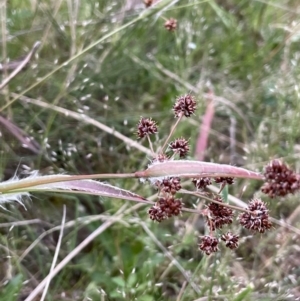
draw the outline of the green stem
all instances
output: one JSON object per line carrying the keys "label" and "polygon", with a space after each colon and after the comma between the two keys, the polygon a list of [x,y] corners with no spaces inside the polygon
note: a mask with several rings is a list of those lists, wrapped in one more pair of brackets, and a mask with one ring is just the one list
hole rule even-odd
{"label": "green stem", "polygon": [[222,203],[206,196],[198,192],[190,191],[183,189],[182,188],[179,192],[186,194],[189,194],[194,195],[198,197],[202,198],[208,201],[221,205],[225,207],[230,208],[234,210],[245,212],[251,213],[250,212],[245,208],[240,207],[228,204],[229,203]]}
{"label": "green stem", "polygon": [[166,148],[168,143],[172,136],[177,126],[181,120],[183,116],[183,115],[182,113],[178,119],[177,119],[175,123],[172,127],[170,132],[167,138],[164,143],[163,147],[161,148],[160,153],[164,153],[165,148]]}
{"label": "green stem", "polygon": [[60,182],[72,181],[76,180],[99,179],[103,179],[126,178],[134,178],[136,177],[134,173],[125,173],[123,174],[103,174],[81,175],[75,175],[71,176],[63,175],[59,175],[41,176],[22,179],[12,182],[6,182],[0,183],[0,193],[11,193],[17,191],[15,190],[20,190],[36,186]]}

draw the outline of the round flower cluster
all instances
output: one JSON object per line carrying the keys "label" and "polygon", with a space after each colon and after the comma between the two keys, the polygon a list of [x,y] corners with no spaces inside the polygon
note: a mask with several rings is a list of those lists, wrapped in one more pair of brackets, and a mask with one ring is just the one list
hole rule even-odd
{"label": "round flower cluster", "polygon": [[263,193],[269,195],[269,197],[273,198],[277,196],[285,196],[290,193],[294,193],[300,189],[300,180],[299,175],[289,168],[287,165],[276,159],[272,161],[266,166],[265,170],[264,175],[266,182],[261,189]]}

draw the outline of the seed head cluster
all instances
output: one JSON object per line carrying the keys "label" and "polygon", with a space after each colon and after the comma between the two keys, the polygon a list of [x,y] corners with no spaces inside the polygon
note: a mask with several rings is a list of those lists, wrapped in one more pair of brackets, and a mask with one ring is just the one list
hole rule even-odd
{"label": "seed head cluster", "polygon": [[273,198],[277,196],[281,196],[281,197],[285,196],[290,193],[294,193],[300,189],[300,179],[298,174],[297,174],[286,165],[279,160],[273,160],[265,167],[264,175],[266,182],[261,189],[263,193],[267,194],[269,197]]}
{"label": "seed head cluster", "polygon": [[156,122],[154,121],[150,118],[141,118],[138,124],[137,129],[137,134],[139,138],[142,138],[148,135],[157,133],[158,129],[157,128]]}
{"label": "seed head cluster", "polygon": [[183,115],[187,117],[190,117],[195,112],[196,108],[196,102],[194,98],[189,94],[185,94],[187,95],[181,96],[180,96],[176,101],[173,107],[173,112],[174,110],[175,117],[180,117]]}
{"label": "seed head cluster", "polygon": [[169,193],[173,195],[175,195],[177,191],[178,191],[181,189],[181,185],[180,183],[181,181],[179,177],[170,177],[172,178],[167,178],[157,182],[156,185],[161,191],[165,193]]}
{"label": "seed head cluster", "polygon": [[215,179],[215,183],[220,184],[227,185],[225,184],[230,185],[234,184],[234,178],[232,177],[216,177]]}
{"label": "seed head cluster", "polygon": [[222,205],[221,203],[223,202],[221,198],[221,197],[216,196],[218,197],[215,197],[215,201],[219,202],[220,204],[213,202],[211,202],[208,206],[209,213],[207,216],[207,223],[210,227],[212,232],[216,229],[221,229],[224,225],[233,223],[233,211],[232,209]]}
{"label": "seed head cluster", "polygon": [[208,186],[212,184],[211,178],[207,177],[204,177],[200,178],[194,178],[192,181],[193,184],[195,185],[196,189],[201,190],[203,190]]}
{"label": "seed head cluster", "polygon": [[163,211],[160,207],[159,205],[155,205],[153,206],[148,210],[149,216],[151,220],[159,222],[163,221],[166,217],[165,213]]}
{"label": "seed head cluster", "polygon": [[218,251],[218,239],[212,236],[211,236],[206,235],[201,238],[201,242],[199,245],[199,249],[205,253],[207,255],[209,255]]}
{"label": "seed head cluster", "polygon": [[221,240],[225,242],[226,247],[230,248],[231,249],[236,249],[238,246],[239,236],[237,235],[235,235],[230,232],[226,233],[228,234],[224,234],[221,236]]}
{"label": "seed head cluster", "polygon": [[[175,194],[181,189],[181,181],[179,177],[170,177],[156,182],[155,185],[159,191],[159,198],[155,205],[150,208],[148,212],[151,219],[160,222],[167,218],[179,215],[182,209],[182,200],[175,198]],[[175,112],[189,116],[194,113],[196,107],[196,103],[192,96],[188,94],[178,98],[175,105],[176,109]],[[150,135],[158,132],[156,122],[149,118],[141,118],[137,126],[137,134],[140,139]],[[189,150],[188,140],[182,138],[178,138],[169,144],[169,149],[170,149],[181,158],[185,157]],[[161,151],[154,155],[151,163],[169,161],[170,159],[167,154],[164,153],[164,146]],[[174,25],[176,28],[176,20],[170,18],[166,25],[171,31]],[[145,1],[145,5],[151,5],[153,1]],[[150,139],[149,141],[151,150],[154,152]],[[178,112],[181,110],[182,113]],[[165,145],[167,145],[166,141]]]}
{"label": "seed head cluster", "polygon": [[269,230],[272,226],[271,222],[269,220],[269,215],[268,210],[265,203],[259,199],[253,199],[248,205],[247,212],[243,212],[238,218],[241,225],[247,229],[251,230],[255,232],[263,233],[267,230]]}
{"label": "seed head cluster", "polygon": [[[217,184],[222,185],[220,191],[213,196],[212,200],[201,212],[205,217],[207,226],[210,234],[202,236],[199,245],[199,249],[204,253],[209,255],[218,251],[219,242],[224,242],[225,246],[232,250],[236,249],[239,244],[239,236],[229,231],[220,234],[220,229],[233,223],[235,207],[223,202],[220,193],[225,186],[234,184],[234,177],[202,177],[200,178],[194,178],[192,181],[197,190],[200,197],[206,198],[208,194],[203,192],[213,181]],[[154,205],[148,211],[150,219],[154,221],[160,222],[171,217],[180,215],[182,211],[183,205],[181,198],[176,198],[176,194],[182,187],[180,176],[174,176],[156,181],[155,185],[158,190],[158,199]],[[272,198],[278,196],[284,196],[289,193],[293,193],[300,190],[300,176],[279,160],[274,160],[265,167],[264,175],[265,183],[261,190]],[[273,227],[269,217],[269,212],[265,203],[257,197],[249,202],[247,209],[238,216],[238,221],[241,226],[253,232],[264,233]],[[169,160],[174,160],[174,157],[184,158],[190,150],[188,141],[182,137],[168,143],[174,128],[172,128],[171,133],[158,153],[153,156],[152,162],[163,162]],[[195,112],[196,106],[196,101],[189,93],[178,98],[173,107],[175,117],[179,118],[175,124],[176,126],[183,116],[189,117]],[[137,126],[137,134],[140,139],[150,135],[158,132],[156,122],[149,118],[141,118]],[[176,28],[176,20],[169,19],[167,29],[172,30],[172,24],[173,20]],[[174,153],[172,157],[165,149],[168,144],[168,149]],[[152,144],[149,140],[151,151],[155,154]],[[145,0],[145,4],[152,2]]]}
{"label": "seed head cluster", "polygon": [[[218,245],[219,241],[214,232],[217,229],[221,229],[225,224],[230,225],[233,221],[233,210],[227,206],[222,205],[223,201],[219,195],[214,196],[214,202],[211,202],[204,211],[203,215],[206,215],[207,221],[206,221],[210,231],[210,235],[203,236],[200,243],[199,247],[201,251],[202,251],[207,255],[211,254],[218,251]],[[232,232],[228,232],[220,236],[221,240],[225,242],[225,246],[231,249],[237,249],[238,245],[239,236],[231,233]]]}
{"label": "seed head cluster", "polygon": [[189,150],[189,148],[188,141],[186,139],[182,138],[179,138],[174,141],[170,143],[169,148],[175,153],[179,154],[180,158],[184,158],[187,154]]}
{"label": "seed head cluster", "polygon": [[151,219],[155,221],[160,222],[165,219],[173,216],[177,216],[181,213],[182,207],[182,203],[180,199],[176,199],[172,196],[169,195],[165,197],[160,197],[159,199],[154,206],[150,208],[148,212]]}
{"label": "seed head cluster", "polygon": [[175,31],[177,27],[177,20],[173,18],[171,18],[167,20],[164,25],[167,30],[170,31]]}

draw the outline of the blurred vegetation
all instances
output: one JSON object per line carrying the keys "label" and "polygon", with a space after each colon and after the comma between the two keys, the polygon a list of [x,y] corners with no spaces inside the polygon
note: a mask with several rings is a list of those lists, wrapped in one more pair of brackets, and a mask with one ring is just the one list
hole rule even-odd
{"label": "blurred vegetation", "polygon": [[[41,41],[40,49],[28,67],[12,80],[1,92],[1,116],[10,120],[39,146],[36,153],[25,147],[11,132],[1,124],[0,151],[0,175],[3,180],[38,169],[41,174],[61,173],[74,174],[132,172],[147,166],[149,157],[124,142],[92,125],[53,110],[52,105],[85,115],[110,127],[135,140],[135,128],[140,116],[151,117],[158,121],[159,137],[154,143],[157,148],[166,137],[174,120],[171,109],[177,96],[191,91],[198,100],[197,115],[185,122],[181,123],[176,134],[190,139],[192,156],[207,102],[204,96],[210,86],[218,97],[215,106],[215,113],[205,157],[207,161],[239,165],[259,171],[270,158],[281,157],[298,171],[300,133],[298,123],[300,111],[300,47],[300,3],[296,0],[192,0],[178,1],[164,0],[162,6],[147,15],[145,6],[141,0],[116,1],[112,0],[12,0],[1,2],[1,37],[2,63],[15,60],[27,54],[36,41]],[[51,282],[46,300],[136,300],[143,301],[176,300],[295,300],[300,297],[299,235],[278,227],[264,235],[254,235],[240,230],[241,241],[239,249],[234,252],[223,249],[214,256],[204,257],[197,248],[197,236],[205,231],[201,217],[185,214],[178,218],[155,224],[148,219],[146,206],[141,206],[123,217],[122,222],[115,222],[80,253]],[[72,227],[66,229],[59,255],[59,262],[86,237],[105,221],[91,221],[98,214],[109,220],[125,203],[128,209],[137,204],[89,196],[47,195],[40,194],[25,202],[27,211],[20,205],[6,206],[1,213],[1,283],[0,294],[1,300],[25,300],[32,290],[48,275],[58,238],[57,230],[46,236],[20,261],[23,252],[44,232],[60,224],[63,204],[67,204],[67,221],[86,216],[87,225],[79,221]],[[273,217],[285,220],[299,228],[299,200],[297,195],[281,200],[267,200]],[[230,192],[246,201],[259,191],[258,184],[239,181]],[[110,183],[149,197],[154,190],[133,180],[115,180]],[[178,20],[177,30],[171,33],[164,28],[165,20],[172,17]],[[233,128],[236,134],[236,148],[233,153],[230,144],[230,132]],[[198,201],[190,197],[185,199],[186,204],[198,206]],[[12,227],[6,223],[26,222]],[[95,43],[88,52],[82,50]],[[190,276],[192,280],[188,283],[184,275]],[[167,251],[174,257],[171,261]]]}

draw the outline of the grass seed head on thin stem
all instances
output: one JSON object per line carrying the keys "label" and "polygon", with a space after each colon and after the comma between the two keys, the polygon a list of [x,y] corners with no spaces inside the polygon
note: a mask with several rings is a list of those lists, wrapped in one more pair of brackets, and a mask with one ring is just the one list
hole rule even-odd
{"label": "grass seed head on thin stem", "polygon": [[175,153],[179,154],[180,158],[184,158],[187,154],[189,150],[189,148],[188,141],[184,138],[177,138],[176,140],[170,143],[169,148]]}
{"label": "grass seed head on thin stem", "polygon": [[169,218],[173,216],[177,216],[181,213],[182,207],[182,203],[180,199],[176,199],[172,196],[168,196],[168,197],[160,197],[157,203],[158,205],[165,214],[167,218]]}
{"label": "grass seed head on thin stem", "polygon": [[269,230],[272,226],[271,222],[269,220],[269,215],[268,210],[265,203],[263,202],[259,199],[253,199],[253,200],[249,202],[247,210],[248,210],[248,212],[244,212],[240,214],[238,219],[239,219],[240,224],[247,229],[258,232],[263,233],[267,230]]}
{"label": "grass seed head on thin stem", "polygon": [[300,180],[298,175],[285,164],[277,159],[270,162],[266,167],[264,172],[264,176],[266,181],[262,187],[261,191],[266,194],[270,197],[273,198],[277,196],[285,196],[290,193],[294,193],[300,189]]}
{"label": "grass seed head on thin stem", "polygon": [[[211,202],[208,206],[209,213],[207,217],[207,223],[210,227],[213,232],[215,229],[219,229],[223,227],[223,225],[230,224],[233,222],[233,210],[227,207],[217,203]],[[216,198],[215,196],[215,200],[219,202],[223,202],[222,201],[221,197],[217,196]]]}
{"label": "grass seed head on thin stem", "polygon": [[173,18],[171,18],[167,20],[164,25],[167,30],[170,31],[175,31],[177,27],[177,20]]}
{"label": "grass seed head on thin stem", "polygon": [[231,249],[236,249],[238,247],[238,243],[239,237],[238,235],[235,235],[230,232],[226,233],[228,234],[223,234],[221,237],[221,241],[222,239],[225,243],[226,247],[230,248]]}
{"label": "grass seed head on thin stem", "polygon": [[215,183],[220,184],[228,185],[232,185],[234,182],[234,178],[232,177],[216,177],[215,179]]}
{"label": "grass seed head on thin stem", "polygon": [[181,214],[182,208],[182,204],[181,199],[176,199],[172,196],[168,196],[164,197],[160,197],[156,204],[150,208],[148,212],[149,214],[150,219],[160,222],[165,219],[169,218],[173,216],[177,216]]}
{"label": "grass seed head on thin stem", "polygon": [[194,98],[189,94],[185,94],[187,95],[180,96],[176,101],[173,107],[173,112],[174,110],[175,117],[179,117],[183,114],[184,116],[189,117],[195,112],[196,108],[196,102]]}
{"label": "grass seed head on thin stem", "polygon": [[161,181],[157,181],[156,185],[161,191],[166,193],[170,193],[173,195],[182,188],[180,183],[181,181],[179,177],[172,177],[170,178],[166,178]]}
{"label": "grass seed head on thin stem", "polygon": [[201,238],[201,242],[199,245],[199,249],[205,253],[206,255],[210,255],[210,254],[218,251],[218,239],[212,236],[211,236],[206,235]]}
{"label": "grass seed head on thin stem", "polygon": [[196,178],[192,179],[192,182],[198,190],[203,190],[208,186],[212,184],[211,178],[207,177],[204,177],[200,178]]}
{"label": "grass seed head on thin stem", "polygon": [[139,138],[142,138],[148,135],[157,133],[158,129],[157,128],[156,122],[154,121],[150,118],[144,118],[142,116],[137,126],[137,134]]}
{"label": "grass seed head on thin stem", "polygon": [[149,216],[151,220],[159,222],[163,221],[166,217],[165,213],[163,212],[159,206],[154,205],[154,206],[151,207],[148,212]]}

